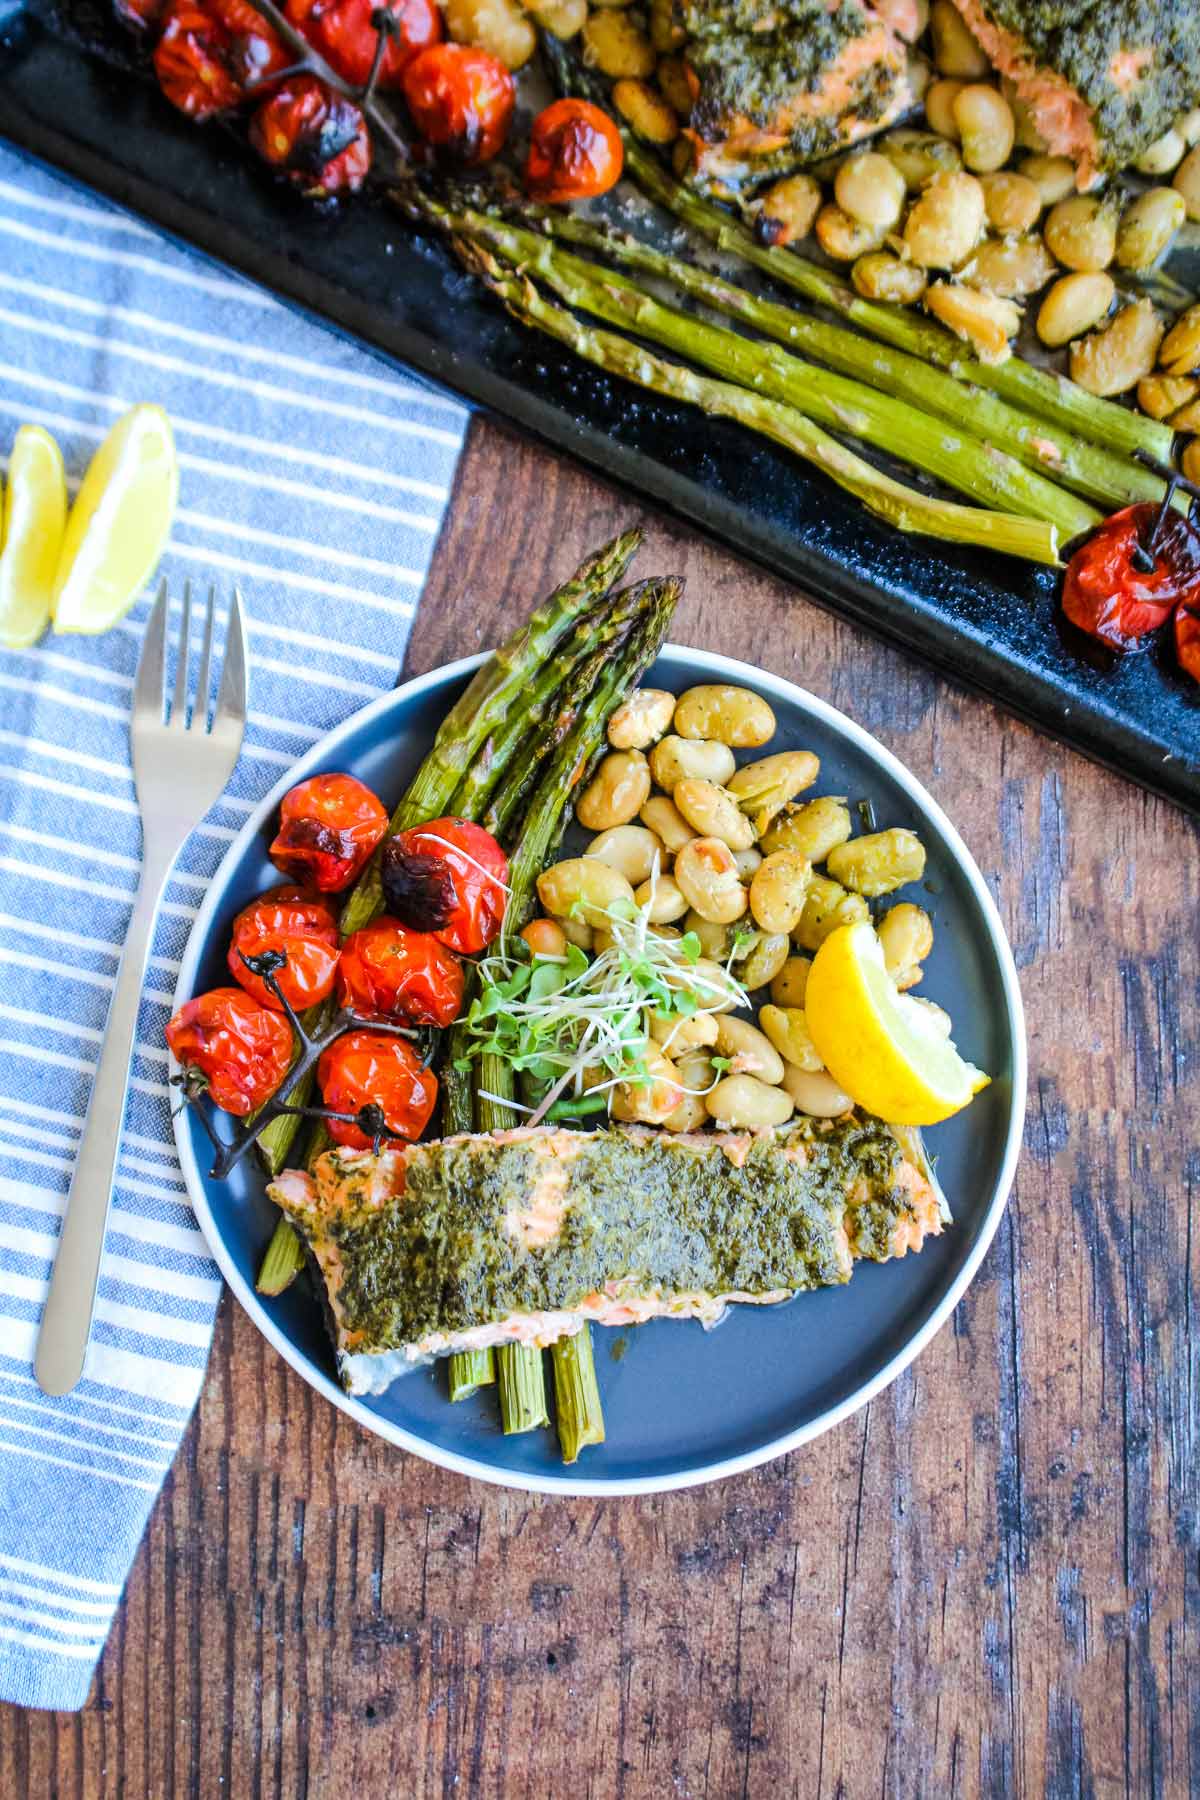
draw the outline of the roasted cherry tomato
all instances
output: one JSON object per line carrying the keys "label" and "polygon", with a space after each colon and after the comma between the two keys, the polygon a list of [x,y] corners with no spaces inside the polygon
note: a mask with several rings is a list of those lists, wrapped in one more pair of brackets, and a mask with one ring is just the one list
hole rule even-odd
{"label": "roasted cherry tomato", "polygon": [[[375,56],[378,34],[373,21],[376,13],[384,9],[376,0],[287,0],[286,13],[337,73],[354,86],[366,85]],[[400,87],[404,67],[418,51],[441,41],[443,34],[441,14],[434,0],[387,0],[387,9],[394,21],[380,67],[377,85],[382,89]]]}
{"label": "roasted cherry tomato", "polygon": [[141,32],[149,31],[159,26],[165,7],[165,0],[115,0],[115,12],[122,23],[134,30]]}
{"label": "roasted cherry tomato", "polygon": [[257,1109],[276,1091],[290,1067],[293,1043],[292,1028],[281,1014],[265,1007],[239,986],[213,990],[187,1001],[165,1027],[167,1044],[191,1080],[204,1087],[219,1109],[243,1117]]}
{"label": "roasted cherry tomato", "polygon": [[1126,508],[1106,520],[1071,559],[1063,585],[1063,610],[1074,624],[1117,651],[1134,648],[1145,635],[1163,625],[1180,602],[1196,594],[1200,578],[1200,532],[1176,511],[1167,511],[1154,543],[1155,568],[1147,574],[1137,570],[1133,557],[1140,544],[1148,538],[1160,508],[1149,501]]}
{"label": "roasted cherry tomato", "polygon": [[248,970],[243,959],[274,951],[286,955],[286,963],[275,972],[275,978],[286,999],[298,1011],[324,1000],[332,990],[338,963],[340,937],[336,919],[330,905],[296,886],[281,886],[260,897],[238,915],[234,922],[227,964],[236,981],[260,1002],[281,1012],[283,1007],[262,978]]}
{"label": "roasted cherry tomato", "polygon": [[616,125],[598,106],[580,99],[566,98],[552,103],[535,119],[524,175],[526,189],[531,197],[542,202],[555,203],[602,195],[611,189],[621,177],[624,157],[622,141]]}
{"label": "roasted cherry tomato", "polygon": [[302,74],[287,78],[250,121],[250,139],[260,154],[310,196],[325,198],[360,188],[371,163],[371,146],[365,120],[357,104],[334,93],[314,76]]}
{"label": "roasted cherry tomato", "polygon": [[280,808],[280,829],[268,853],[283,872],[326,893],[341,891],[357,877],[388,828],[388,815],[379,799],[355,777],[344,774],[323,774],[302,782],[285,796]]}
{"label": "roasted cherry tomato", "polygon": [[511,72],[495,57],[480,49],[444,42],[421,51],[404,68],[402,84],[407,105],[418,134],[446,160],[461,166],[476,166],[496,156],[506,139],[516,101]]}
{"label": "roasted cherry tomato", "polygon": [[1200,682],[1200,588],[1191,600],[1180,604],[1175,614],[1174,627],[1176,655],[1181,668],[1195,680]]}
{"label": "roasted cherry tomato", "polygon": [[380,867],[387,911],[413,930],[433,932],[446,946],[470,955],[486,947],[500,931],[507,900],[508,863],[497,841],[481,827],[464,819],[444,817],[396,835],[385,843]]}
{"label": "roasted cherry tomato", "polygon": [[152,58],[162,91],[175,106],[193,120],[202,121],[238,106],[243,97],[243,86],[234,73],[231,62],[231,37],[212,11],[189,0],[175,0],[167,12],[163,29]]}
{"label": "roasted cherry tomato", "polygon": [[337,977],[338,1002],[364,1016],[397,1017],[445,1028],[461,1011],[464,983],[462,965],[432,934],[409,930],[394,919],[383,916],[348,936],[343,947]]}
{"label": "roasted cherry tomato", "polygon": [[[438,1083],[432,1072],[424,1068],[406,1040],[367,1030],[354,1030],[333,1041],[319,1059],[317,1079],[326,1106],[338,1112],[357,1114],[365,1105],[378,1105],[389,1130],[415,1142],[429,1122],[436,1102]],[[371,1149],[373,1140],[354,1123],[329,1119],[328,1128],[333,1141],[354,1149]]]}
{"label": "roasted cherry tomato", "polygon": [[244,92],[243,97],[268,83],[295,60],[276,33],[249,0],[202,0],[205,8],[217,18],[229,40],[227,55],[228,66]]}

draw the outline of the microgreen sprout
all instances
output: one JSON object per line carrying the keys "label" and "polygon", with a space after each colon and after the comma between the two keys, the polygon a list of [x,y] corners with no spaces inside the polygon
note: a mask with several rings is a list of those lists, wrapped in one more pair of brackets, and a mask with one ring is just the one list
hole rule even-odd
{"label": "microgreen sprout", "polygon": [[655,1078],[647,1062],[650,1014],[682,1021],[748,1005],[748,996],[727,965],[702,964],[700,941],[693,932],[676,938],[656,929],[650,918],[658,868],[651,875],[651,897],[641,909],[620,901],[604,911],[606,943],[592,958],[574,944],[561,956],[531,958],[523,941],[503,937],[478,964],[479,989],[467,1015],[470,1045],[461,1067],[486,1054],[499,1055],[542,1090],[541,1103],[531,1109],[508,1102],[534,1125],[562,1101],[556,1116],[576,1112],[584,1094],[598,1099],[619,1085],[645,1086]]}

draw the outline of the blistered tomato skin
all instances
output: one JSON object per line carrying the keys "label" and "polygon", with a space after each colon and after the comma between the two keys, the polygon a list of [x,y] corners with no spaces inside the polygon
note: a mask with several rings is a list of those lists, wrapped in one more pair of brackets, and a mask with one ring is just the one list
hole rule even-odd
{"label": "blistered tomato skin", "polygon": [[1191,602],[1181,604],[1175,613],[1174,628],[1176,656],[1181,669],[1195,681],[1200,682],[1200,587],[1198,587]]}
{"label": "blistered tomato skin", "polygon": [[243,89],[230,67],[231,38],[211,11],[189,0],[175,0],[166,13],[161,35],[153,53],[154,68],[163,93],[170,102],[193,121],[202,122],[237,107],[243,97]]}
{"label": "blistered tomato skin", "polygon": [[[436,1078],[421,1062],[405,1040],[366,1030],[352,1030],[336,1040],[323,1052],[318,1065],[317,1080],[326,1106],[337,1112],[356,1114],[366,1105],[378,1105],[389,1130],[412,1142],[419,1138],[432,1116],[439,1088]],[[372,1149],[372,1139],[353,1122],[329,1119],[327,1126],[333,1141],[353,1149]]]}
{"label": "blistered tomato skin", "polygon": [[[432,931],[444,944],[462,954],[475,954],[493,941],[500,931],[507,902],[508,862],[496,840],[478,824],[455,817],[443,817],[389,838],[381,857],[380,870],[388,912],[416,930]],[[450,889],[433,878],[430,861],[443,862],[453,884]],[[414,880],[414,864],[419,878]]]}
{"label": "blistered tomato skin", "polygon": [[311,197],[330,198],[359,189],[371,164],[371,144],[364,117],[357,104],[334,93],[312,75],[301,74],[284,80],[251,120],[249,136],[259,154]]}
{"label": "blistered tomato skin", "polygon": [[340,938],[336,919],[330,904],[296,886],[281,886],[260,897],[235,918],[227,961],[231,973],[240,986],[266,1006],[282,1011],[281,1003],[263,979],[252,972],[243,960],[275,951],[287,957],[284,966],[275,971],[275,979],[284,997],[298,1011],[320,1002],[332,992],[338,964]]}
{"label": "blistered tomato skin", "polygon": [[1159,509],[1154,503],[1144,503],[1125,509],[1106,520],[1071,559],[1064,582],[1063,610],[1074,624],[1109,647],[1122,652],[1136,647],[1147,635],[1165,624],[1178,604],[1196,594],[1200,576],[1200,532],[1176,511],[1167,512],[1154,543],[1155,568],[1147,574],[1137,568],[1133,558],[1141,543],[1148,540]]}
{"label": "blistered tomato skin", "polygon": [[496,57],[478,48],[443,42],[422,51],[405,66],[402,83],[405,99],[416,130],[441,161],[464,167],[475,167],[495,157],[506,141],[515,105],[515,89],[511,73]]}
{"label": "blistered tomato skin", "polygon": [[560,99],[544,110],[534,122],[524,178],[526,190],[536,201],[558,203],[601,195],[609,191],[620,178],[623,167],[623,145],[617,126],[599,107],[579,99]]}
{"label": "blistered tomato skin", "polygon": [[291,1026],[281,1014],[265,1007],[240,987],[216,989],[187,1001],[166,1026],[165,1036],[172,1053],[193,1082],[198,1082],[219,1109],[243,1118],[257,1109],[278,1089],[290,1066],[293,1042]]}
{"label": "blistered tomato skin", "polygon": [[269,850],[272,859],[284,873],[325,893],[340,892],[356,879],[387,830],[388,814],[379,799],[356,777],[343,774],[327,774],[313,777],[289,791],[281,805],[279,831]]}
{"label": "blistered tomato skin", "polygon": [[[370,76],[378,35],[372,19],[382,7],[379,0],[288,0],[284,10],[291,21],[344,80],[356,87],[364,86]],[[377,84],[380,89],[399,88],[405,66],[420,50],[441,41],[443,34],[441,14],[434,0],[387,0],[387,8],[395,22],[382,58]]]}
{"label": "blistered tomato skin", "polygon": [[460,1014],[464,985],[463,965],[434,936],[406,929],[394,919],[383,916],[350,935],[343,946],[337,978],[338,1002],[362,1016],[407,1019],[416,1024],[449,1026]]}

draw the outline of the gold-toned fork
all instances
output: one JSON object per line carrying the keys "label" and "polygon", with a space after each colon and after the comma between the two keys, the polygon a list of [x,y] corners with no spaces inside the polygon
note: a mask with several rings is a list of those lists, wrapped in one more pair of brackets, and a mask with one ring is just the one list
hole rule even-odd
{"label": "gold-toned fork", "polygon": [[[82,1376],[90,1337],[136,1032],[139,1004],[160,896],[184,841],[225,789],[242,747],[247,705],[248,652],[241,595],[235,590],[222,640],[218,638],[216,589],[209,586],[196,680],[193,685],[192,583],[185,583],[173,694],[167,695],[172,606],[164,580],[148,620],[134,688],[131,727],[132,762],[143,829],[142,870],[117,977],[92,1095],[69,1192],[35,1354],[36,1379],[47,1394],[60,1395],[72,1390]],[[221,664],[219,687],[210,713],[211,678],[218,658]]]}

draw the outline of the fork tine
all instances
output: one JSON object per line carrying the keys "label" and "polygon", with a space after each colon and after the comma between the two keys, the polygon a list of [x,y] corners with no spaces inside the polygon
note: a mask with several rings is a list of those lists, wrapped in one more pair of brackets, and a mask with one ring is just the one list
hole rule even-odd
{"label": "fork tine", "polygon": [[198,721],[201,729],[207,731],[216,604],[216,586],[210,583],[197,694],[193,715],[194,722]]}
{"label": "fork tine", "polygon": [[180,730],[186,729],[190,655],[191,584],[190,577],[184,582],[181,625],[175,685],[169,725]]}
{"label": "fork tine", "polygon": [[166,640],[169,611],[167,582],[164,577],[159,584],[156,597],[147,621],[133,692],[134,713],[153,712],[160,724],[165,717],[166,681]]}
{"label": "fork tine", "polygon": [[242,598],[239,589],[235,587],[230,610],[223,663],[213,727],[223,723],[244,724],[247,707],[247,674],[248,658],[246,628]]}

